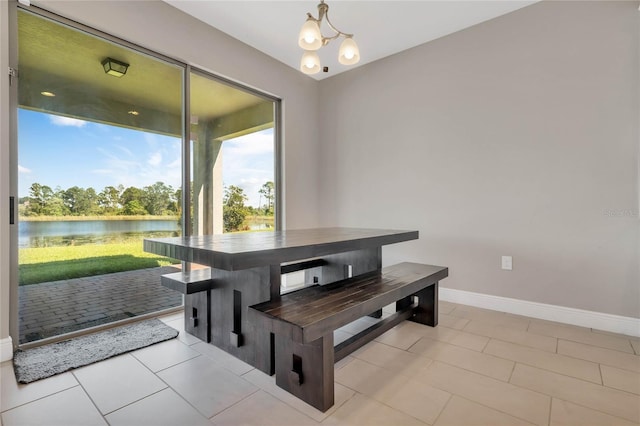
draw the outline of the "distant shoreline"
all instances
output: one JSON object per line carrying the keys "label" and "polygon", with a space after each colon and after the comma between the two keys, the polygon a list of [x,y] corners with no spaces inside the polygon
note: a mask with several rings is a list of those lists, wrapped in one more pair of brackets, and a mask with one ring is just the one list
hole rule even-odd
{"label": "distant shoreline", "polygon": [[26,222],[42,222],[65,221],[114,221],[135,220],[140,221],[147,220],[145,221],[159,220],[178,220],[179,216],[141,215],[133,215],[129,216],[125,215],[111,216],[104,216],[96,215],[94,216],[23,216],[19,218],[19,221]]}

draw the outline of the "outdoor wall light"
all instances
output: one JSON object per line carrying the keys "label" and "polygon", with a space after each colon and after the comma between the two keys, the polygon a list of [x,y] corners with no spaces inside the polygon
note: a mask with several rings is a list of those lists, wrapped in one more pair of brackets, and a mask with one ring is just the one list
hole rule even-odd
{"label": "outdoor wall light", "polygon": [[102,61],[102,65],[104,69],[105,73],[117,77],[121,77],[126,74],[129,64],[113,59],[108,57]]}
{"label": "outdoor wall light", "polygon": [[46,97],[54,97],[56,96],[55,93],[48,91],[44,91],[40,92],[40,94]]}
{"label": "outdoor wall light", "polygon": [[[318,19],[314,18],[310,13],[307,13],[307,19],[300,31],[298,43],[301,48],[305,50],[302,57],[300,67],[301,71],[306,74],[314,74],[320,71],[321,66],[319,57],[315,51],[326,45],[331,41],[341,36],[345,38],[340,47],[339,52],[339,63],[346,65],[352,65],[358,63],[360,58],[358,46],[353,39],[353,34],[348,34],[340,31],[333,26],[329,19],[328,12],[329,6],[322,0],[318,7]],[[320,29],[320,26],[324,17],[329,27],[336,33],[332,36],[328,37],[323,36]]]}

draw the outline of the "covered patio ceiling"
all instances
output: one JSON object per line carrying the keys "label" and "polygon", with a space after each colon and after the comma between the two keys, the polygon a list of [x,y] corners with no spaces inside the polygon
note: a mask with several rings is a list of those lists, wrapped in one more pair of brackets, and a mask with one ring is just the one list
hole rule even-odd
{"label": "covered patio ceiling", "polygon": [[[183,68],[156,58],[40,17],[21,10],[18,18],[19,62],[19,107],[79,119],[180,137],[182,133],[183,87]],[[207,77],[197,76],[191,80],[191,124],[213,123],[229,116],[235,116],[236,125],[227,131],[237,135],[241,129],[269,127],[273,121],[271,102]],[[126,74],[120,78],[105,73],[101,62],[108,57],[129,64]],[[237,123],[240,116],[252,117],[251,122]],[[42,92],[48,92],[56,96],[44,96]]]}

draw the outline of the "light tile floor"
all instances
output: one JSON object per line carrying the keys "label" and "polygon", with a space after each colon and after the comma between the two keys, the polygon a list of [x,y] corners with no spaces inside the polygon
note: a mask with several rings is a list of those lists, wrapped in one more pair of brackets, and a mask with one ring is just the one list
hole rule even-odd
{"label": "light tile floor", "polygon": [[[403,323],[336,364],[335,382],[336,405],[325,413],[319,412],[276,386],[274,379],[212,346],[184,333],[181,315],[165,316],[162,320],[181,331],[178,338],[28,385],[17,385],[10,362],[2,363],[0,405],[2,425],[155,425],[361,425],[607,425],[611,426],[640,424],[640,339],[445,302],[440,303],[440,326],[433,328],[410,322]],[[352,325],[340,330],[341,337],[356,332],[360,326]]]}

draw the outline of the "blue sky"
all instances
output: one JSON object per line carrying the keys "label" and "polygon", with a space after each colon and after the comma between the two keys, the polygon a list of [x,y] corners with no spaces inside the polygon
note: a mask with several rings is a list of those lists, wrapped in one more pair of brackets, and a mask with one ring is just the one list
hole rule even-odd
{"label": "blue sky", "polygon": [[[18,193],[20,197],[28,195],[31,184],[35,182],[55,188],[59,186],[64,189],[74,186],[86,188],[93,187],[98,193],[107,186],[142,187],[161,181],[177,189],[181,180],[181,141],[176,138],[31,111],[19,108],[18,125],[19,144],[18,153],[19,183]],[[249,199],[247,204],[258,206],[260,188],[267,180],[273,180],[273,130],[270,129],[223,142],[223,185],[236,185],[242,187]]]}

